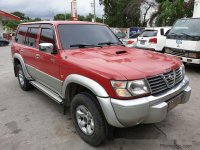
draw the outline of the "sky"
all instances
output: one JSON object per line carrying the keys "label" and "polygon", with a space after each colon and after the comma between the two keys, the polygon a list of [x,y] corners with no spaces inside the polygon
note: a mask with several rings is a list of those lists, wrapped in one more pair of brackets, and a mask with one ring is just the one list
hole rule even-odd
{"label": "sky", "polygon": [[[0,10],[2,10],[10,13],[11,12],[18,11],[22,12],[26,14],[26,16],[33,18],[39,17],[45,19],[52,19],[55,14],[60,13],[65,13],[63,12],[71,13],[71,0],[0,0]],[[91,3],[94,1],[92,0],[77,0],[78,14],[81,15],[88,15],[88,14],[93,12],[92,10]],[[98,17],[100,17],[104,14],[103,10],[103,6],[100,6],[99,4],[99,0],[96,0],[96,13]]]}

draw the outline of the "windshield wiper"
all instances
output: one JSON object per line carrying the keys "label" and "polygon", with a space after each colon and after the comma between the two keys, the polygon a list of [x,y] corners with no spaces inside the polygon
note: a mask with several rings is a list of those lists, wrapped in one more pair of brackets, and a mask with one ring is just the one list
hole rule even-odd
{"label": "windshield wiper", "polygon": [[98,47],[102,48],[103,47],[99,45],[85,44],[73,44],[75,45],[70,45],[70,47],[76,47],[80,48],[93,47]]}
{"label": "windshield wiper", "polygon": [[97,45],[124,45],[120,43],[121,42],[116,43],[108,41],[108,42],[97,43],[99,44]]}
{"label": "windshield wiper", "polygon": [[188,37],[195,37],[193,36],[185,33],[181,33],[181,35],[184,35]]}
{"label": "windshield wiper", "polygon": [[171,36],[178,36],[178,34],[174,33],[171,33],[167,35]]}

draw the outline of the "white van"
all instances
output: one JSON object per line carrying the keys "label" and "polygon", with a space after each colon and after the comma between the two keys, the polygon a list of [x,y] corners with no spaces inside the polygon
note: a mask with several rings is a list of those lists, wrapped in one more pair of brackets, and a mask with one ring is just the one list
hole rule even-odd
{"label": "white van", "polygon": [[200,18],[190,18],[186,19],[179,19],[174,25],[169,33],[168,32],[165,48],[165,52],[166,54],[175,56],[181,59],[183,62],[196,64],[200,64]]}
{"label": "white van", "polygon": [[136,47],[138,48],[150,50],[161,52],[163,52],[163,51],[165,44],[166,38],[165,34],[172,28],[170,27],[156,27],[152,28],[145,28],[145,29],[138,38],[137,46]]}

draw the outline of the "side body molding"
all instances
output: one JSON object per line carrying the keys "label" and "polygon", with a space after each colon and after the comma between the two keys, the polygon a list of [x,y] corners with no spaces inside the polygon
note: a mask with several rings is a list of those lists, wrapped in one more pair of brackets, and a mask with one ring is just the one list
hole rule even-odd
{"label": "side body molding", "polygon": [[65,92],[67,88],[70,83],[74,83],[79,84],[87,88],[93,92],[96,96],[101,97],[105,97],[103,98],[109,97],[109,96],[106,91],[100,84],[93,80],[89,78],[85,77],[81,75],[76,74],[72,74],[68,76],[67,77],[64,82],[63,84],[62,93],[62,98],[66,98]]}
{"label": "side body molding", "polygon": [[20,54],[16,53],[13,55],[13,64],[15,59],[16,59],[20,61],[22,68],[24,72],[25,77],[29,80],[31,80],[32,79],[28,72],[24,61],[22,56]]}

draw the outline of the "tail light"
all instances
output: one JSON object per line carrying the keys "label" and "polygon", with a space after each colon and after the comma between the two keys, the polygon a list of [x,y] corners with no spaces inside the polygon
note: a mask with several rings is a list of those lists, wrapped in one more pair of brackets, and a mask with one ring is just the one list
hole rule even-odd
{"label": "tail light", "polygon": [[135,42],[130,40],[126,43],[129,44],[133,44]]}
{"label": "tail light", "polygon": [[150,40],[149,38],[149,43],[156,44],[157,44],[157,38],[151,38]]}

